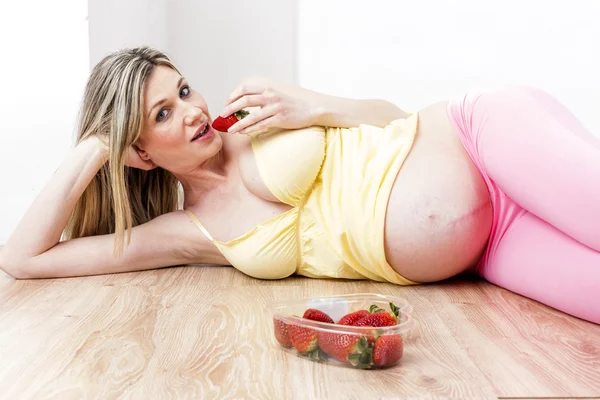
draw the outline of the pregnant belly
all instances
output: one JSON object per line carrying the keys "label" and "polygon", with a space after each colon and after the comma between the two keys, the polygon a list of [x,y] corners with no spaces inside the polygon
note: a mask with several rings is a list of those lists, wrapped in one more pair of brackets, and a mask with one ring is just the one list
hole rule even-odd
{"label": "pregnant belly", "polygon": [[385,249],[388,262],[400,275],[417,282],[432,282],[448,278],[473,267],[485,249],[490,232],[492,220],[492,211],[490,197],[483,179],[461,144],[446,114],[446,102],[441,102],[420,110],[419,129],[412,149],[394,183],[387,208],[385,232]]}

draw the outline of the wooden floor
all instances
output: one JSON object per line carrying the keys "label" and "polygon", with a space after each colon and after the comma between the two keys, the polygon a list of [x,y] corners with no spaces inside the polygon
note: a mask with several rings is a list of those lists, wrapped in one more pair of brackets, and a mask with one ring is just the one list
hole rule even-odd
{"label": "wooden floor", "polygon": [[[458,399],[535,398],[600,398],[600,326],[582,321],[483,282],[466,277],[439,284],[405,287],[363,281],[355,282],[294,278],[278,281],[263,281],[249,278],[229,267],[193,266],[125,274],[71,279],[16,281],[0,272],[0,399],[245,399],[345,399],[454,398]],[[266,305],[276,300],[359,292],[391,294],[406,298],[413,305],[418,327],[407,342],[402,363],[392,369],[376,371],[360,371],[320,364],[288,355],[276,346]]]}

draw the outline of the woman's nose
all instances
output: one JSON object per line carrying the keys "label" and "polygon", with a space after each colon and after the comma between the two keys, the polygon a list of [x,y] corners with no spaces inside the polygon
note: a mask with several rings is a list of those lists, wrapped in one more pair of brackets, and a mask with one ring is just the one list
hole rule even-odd
{"label": "woman's nose", "polygon": [[201,116],[202,116],[203,112],[199,107],[191,106],[186,110],[186,114],[184,118],[184,122],[188,125],[194,125]]}

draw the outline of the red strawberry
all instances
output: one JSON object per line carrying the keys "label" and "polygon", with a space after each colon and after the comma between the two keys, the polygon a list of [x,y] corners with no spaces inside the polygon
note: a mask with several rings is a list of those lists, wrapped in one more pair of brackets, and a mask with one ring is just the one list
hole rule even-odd
{"label": "red strawberry", "polygon": [[396,363],[403,357],[403,341],[401,336],[397,334],[389,335],[380,336],[375,342],[372,355],[373,363],[378,366],[388,366]]}
{"label": "red strawberry", "polygon": [[366,326],[379,327],[392,326],[398,324],[398,318],[399,310],[394,304],[390,302],[390,307],[392,311],[388,312],[382,309],[375,305],[372,305],[370,308],[371,315],[365,317],[357,322],[356,322],[355,326]]}
{"label": "red strawberry", "polygon": [[333,324],[334,322],[332,318],[324,312],[316,309],[310,309],[310,308],[305,311],[303,318],[304,318],[316,321],[331,323]]}
{"label": "red strawberry", "polygon": [[286,323],[279,319],[273,317],[274,328],[274,332],[276,340],[284,347],[288,347],[293,346],[289,336],[288,327]]}
{"label": "red strawberry", "polygon": [[313,329],[293,324],[288,324],[289,336],[292,344],[296,350],[300,353],[307,353],[312,352],[317,349],[318,345],[317,331]]}
{"label": "red strawberry", "polygon": [[223,132],[227,132],[229,128],[240,120],[246,117],[250,113],[244,110],[240,110],[224,118],[219,116],[213,121],[212,126],[215,130]]}
{"label": "red strawberry", "polygon": [[341,318],[338,322],[338,324],[351,326],[356,324],[357,322],[370,314],[371,313],[367,310],[360,310],[349,314],[347,314]]}
{"label": "red strawberry", "polygon": [[320,349],[337,360],[343,362],[358,362],[363,353],[370,355],[369,343],[365,337],[359,334],[327,332],[320,331],[318,335]]}

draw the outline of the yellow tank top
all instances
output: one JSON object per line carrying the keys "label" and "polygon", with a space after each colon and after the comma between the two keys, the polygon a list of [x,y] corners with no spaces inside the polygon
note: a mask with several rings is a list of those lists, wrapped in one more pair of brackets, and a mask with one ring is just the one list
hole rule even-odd
{"label": "yellow tank top", "polygon": [[274,130],[250,137],[260,175],[267,187],[280,201],[293,207],[289,211],[261,223],[245,234],[228,242],[215,241],[192,212],[185,210],[192,219],[222,253],[232,266],[246,274],[260,279],[279,279],[295,274],[318,278],[368,279],[406,285],[415,283],[396,273],[386,261],[384,245],[384,226],[388,200],[393,183],[412,146],[417,131],[418,113],[406,119],[395,120],[383,128],[365,125],[350,129],[314,127],[296,130]]}

